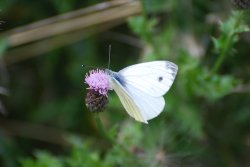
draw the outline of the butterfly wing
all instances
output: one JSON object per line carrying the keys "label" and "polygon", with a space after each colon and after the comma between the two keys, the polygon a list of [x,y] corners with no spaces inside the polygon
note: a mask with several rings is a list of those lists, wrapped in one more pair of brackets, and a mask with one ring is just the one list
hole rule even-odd
{"label": "butterfly wing", "polygon": [[112,80],[112,86],[113,88],[117,94],[122,104],[128,113],[131,117],[136,118],[134,119],[141,122],[145,122],[145,121],[141,113],[140,112],[140,108],[138,106],[129,94],[117,80],[113,79]]}
{"label": "butterfly wing", "polygon": [[162,96],[168,91],[172,84],[176,76],[178,70],[178,66],[175,64],[171,62],[167,61],[152,61],[154,62],[149,62],[137,64],[127,67],[118,72],[119,75],[123,78],[123,82],[127,85],[131,85],[141,91],[149,95],[154,97],[158,97]]}
{"label": "butterfly wing", "polygon": [[163,110],[165,103],[164,99],[161,95],[161,97],[153,97],[143,92],[136,88],[131,85],[122,85],[120,80],[116,78],[112,78],[112,86],[119,98],[124,107],[130,116],[137,120],[137,121],[147,123],[147,121],[159,115]]}

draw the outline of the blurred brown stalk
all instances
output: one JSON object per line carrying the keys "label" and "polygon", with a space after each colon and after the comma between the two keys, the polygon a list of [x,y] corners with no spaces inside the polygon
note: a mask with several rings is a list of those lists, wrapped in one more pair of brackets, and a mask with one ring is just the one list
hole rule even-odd
{"label": "blurred brown stalk", "polygon": [[128,17],[141,13],[141,3],[137,0],[114,0],[112,1],[104,2],[96,5],[71,12],[50,18],[43,20],[21,27],[16,28],[7,32],[0,34],[0,36],[6,39],[9,45],[10,49],[5,53],[4,58],[7,64],[11,64],[17,62],[45,53],[53,49],[67,45],[78,41],[89,36],[97,33],[102,32],[126,21]]}

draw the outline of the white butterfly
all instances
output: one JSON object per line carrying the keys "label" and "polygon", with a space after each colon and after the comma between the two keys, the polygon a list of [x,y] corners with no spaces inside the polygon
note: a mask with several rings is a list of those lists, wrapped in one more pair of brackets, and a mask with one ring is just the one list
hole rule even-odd
{"label": "white butterfly", "polygon": [[110,76],[110,84],[117,94],[121,102],[128,113],[132,117],[136,120],[140,122],[148,123],[147,121],[159,115],[163,110],[165,105],[165,101],[163,96],[170,88],[176,76],[178,70],[178,66],[172,62],[166,61],[153,61],[144,63],[132,65],[123,69],[118,72],[114,72],[107,69],[106,71]]}

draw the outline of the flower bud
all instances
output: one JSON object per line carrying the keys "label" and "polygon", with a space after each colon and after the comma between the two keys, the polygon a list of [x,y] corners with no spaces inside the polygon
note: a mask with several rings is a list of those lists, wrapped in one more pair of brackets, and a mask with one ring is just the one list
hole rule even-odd
{"label": "flower bud", "polygon": [[92,112],[99,112],[103,111],[106,106],[108,103],[108,96],[100,94],[99,92],[92,89],[89,89],[89,90],[86,96],[85,101],[87,108]]}
{"label": "flower bud", "polygon": [[236,8],[241,9],[246,9],[250,8],[250,0],[233,0],[233,4]]}

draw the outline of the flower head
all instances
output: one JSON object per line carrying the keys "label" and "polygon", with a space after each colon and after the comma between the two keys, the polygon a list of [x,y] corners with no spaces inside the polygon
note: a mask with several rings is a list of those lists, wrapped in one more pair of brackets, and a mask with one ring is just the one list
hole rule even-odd
{"label": "flower head", "polygon": [[97,92],[99,92],[100,95],[104,95],[107,96],[108,91],[112,89],[110,85],[109,80],[110,76],[103,70],[97,69],[96,70],[92,70],[88,73],[90,74],[86,74],[85,79],[85,84],[86,82],[89,86],[89,89],[91,89]]}

